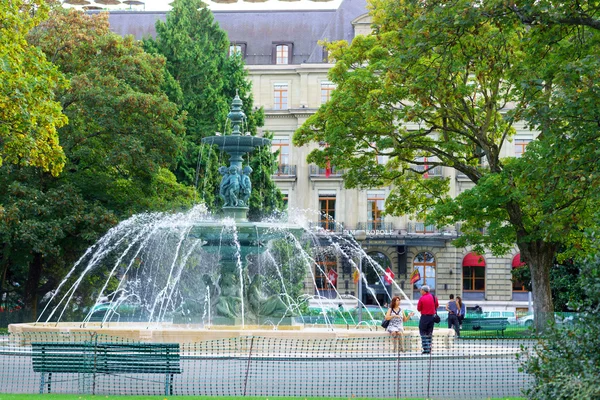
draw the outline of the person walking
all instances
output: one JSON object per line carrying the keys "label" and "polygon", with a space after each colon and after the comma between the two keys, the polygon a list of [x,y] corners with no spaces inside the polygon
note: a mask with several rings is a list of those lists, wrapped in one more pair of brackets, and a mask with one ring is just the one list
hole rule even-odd
{"label": "person walking", "polygon": [[459,330],[462,329],[462,324],[464,319],[466,315],[466,306],[462,301],[461,295],[456,297],[456,302],[458,311],[459,329]]}
{"label": "person walking", "polygon": [[419,330],[422,342],[422,354],[429,354],[431,351],[431,345],[434,326],[434,316],[439,306],[438,300],[430,292],[429,286],[423,285],[420,289],[421,296],[417,304],[417,309],[421,314],[419,325]]}
{"label": "person walking", "polygon": [[401,301],[399,296],[396,296],[392,299],[390,307],[387,311],[385,317],[386,320],[390,321],[386,330],[391,334],[393,341],[393,350],[395,354],[398,351],[405,351],[403,340],[404,327],[403,323],[407,321],[415,313],[412,313],[405,315],[400,306]]}
{"label": "person walking", "polygon": [[459,318],[458,320],[459,311],[457,303],[454,299],[454,295],[450,293],[449,300],[446,306],[446,309],[448,313],[448,329],[454,329],[456,337],[460,337]]}

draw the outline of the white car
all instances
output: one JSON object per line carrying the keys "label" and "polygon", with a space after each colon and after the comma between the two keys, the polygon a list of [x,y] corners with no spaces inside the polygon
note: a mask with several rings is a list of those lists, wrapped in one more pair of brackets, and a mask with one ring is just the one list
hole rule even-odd
{"label": "white car", "polygon": [[[564,316],[558,313],[554,313],[555,324],[567,324],[572,323],[574,319],[573,315]],[[530,327],[534,325],[534,314],[529,314],[518,319],[518,324],[523,326]]]}

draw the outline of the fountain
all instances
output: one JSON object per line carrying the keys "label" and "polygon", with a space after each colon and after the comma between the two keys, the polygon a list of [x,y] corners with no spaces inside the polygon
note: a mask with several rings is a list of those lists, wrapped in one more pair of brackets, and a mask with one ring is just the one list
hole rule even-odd
{"label": "fountain", "polygon": [[[250,176],[252,169],[247,165],[243,167],[244,156],[258,147],[269,145],[270,140],[241,133],[241,127],[245,119],[240,98],[236,94],[228,118],[231,122],[231,134],[206,137],[201,141],[206,145],[214,145],[229,156],[229,165],[218,168],[222,175],[219,193],[224,203],[223,210],[224,218],[219,219],[210,215],[202,205],[187,212],[174,214],[157,213],[136,215],[114,227],[82,256],[55,290],[47,296],[45,309],[36,323],[10,325],[11,333],[47,331],[72,332],[98,332],[145,341],[171,341],[186,342],[254,334],[259,330],[263,336],[306,335],[313,337],[383,335],[384,331],[373,329],[379,322],[372,319],[366,330],[360,321],[345,320],[344,329],[334,329],[325,311],[325,325],[319,329],[308,329],[297,323],[306,310],[307,297],[298,296],[298,291],[309,279],[317,286],[313,268],[317,264],[313,255],[314,243],[325,243],[358,271],[356,256],[369,258],[351,235],[336,235],[322,231],[316,235],[303,214],[289,216],[287,221],[273,219],[260,222],[247,221],[248,201],[251,191]],[[101,287],[90,287],[90,282],[102,282]],[[396,291],[403,293],[396,284]]]}

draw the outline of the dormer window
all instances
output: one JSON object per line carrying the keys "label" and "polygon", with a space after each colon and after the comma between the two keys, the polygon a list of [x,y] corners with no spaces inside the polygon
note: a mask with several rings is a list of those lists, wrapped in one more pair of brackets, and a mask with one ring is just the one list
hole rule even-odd
{"label": "dormer window", "polygon": [[286,65],[292,63],[292,57],[293,53],[292,50],[293,48],[292,43],[284,43],[278,42],[280,43],[273,43],[273,63],[277,65]]}
{"label": "dormer window", "polygon": [[229,49],[228,55],[231,57],[232,56],[238,54],[242,56],[242,58],[245,58],[246,50],[246,44],[244,43],[235,42],[230,44]]}

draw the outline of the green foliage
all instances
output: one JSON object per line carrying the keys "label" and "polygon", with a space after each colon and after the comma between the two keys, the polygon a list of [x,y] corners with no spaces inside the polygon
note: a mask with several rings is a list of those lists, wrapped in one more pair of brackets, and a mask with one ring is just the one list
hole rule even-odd
{"label": "green foliage", "polygon": [[[256,128],[264,123],[264,110],[254,110],[250,84],[241,55],[229,56],[229,42],[226,32],[222,30],[205,4],[199,0],[177,0],[172,3],[172,9],[168,14],[165,22],[158,21],[156,25],[157,35],[156,39],[147,38],[144,42],[145,48],[151,52],[161,54],[166,58],[169,75],[167,91],[170,99],[186,112],[184,148],[173,170],[179,182],[196,186],[201,198],[211,212],[219,212],[223,204],[218,194],[221,177],[217,168],[228,163],[227,155],[201,144],[202,138],[215,135],[216,130],[226,134],[231,130],[226,119],[231,102],[237,93],[244,103],[243,110],[247,117],[242,130],[256,136]],[[265,178],[263,170],[252,163],[254,171],[252,178],[253,188],[264,188],[269,191],[275,190],[269,176]],[[267,202],[266,210],[262,210],[254,192],[251,201],[251,218],[255,219],[272,209],[271,201]],[[269,199],[277,194],[268,194]]]}
{"label": "green foliage", "polygon": [[[59,7],[51,12],[50,18],[30,33],[28,40],[42,51],[70,81],[70,86],[57,90],[56,94],[70,123],[59,130],[59,135],[66,157],[65,167],[59,178],[17,165],[0,168],[0,201],[6,208],[0,216],[0,235],[3,245],[0,249],[0,293],[8,293],[11,298],[23,301],[35,318],[41,297],[56,287],[72,264],[103,234],[121,219],[140,211],[166,210],[191,206],[195,191],[178,183],[168,168],[179,151],[183,129],[182,118],[175,104],[170,102],[162,90],[164,82],[164,58],[146,53],[132,38],[122,38],[110,31],[106,14],[92,15]],[[79,286],[77,294],[86,304],[97,286],[93,280],[103,279],[104,270],[100,269]],[[76,313],[82,310],[68,310]]]}
{"label": "green foliage", "polygon": [[42,0],[18,1],[1,1],[0,6],[0,167],[5,162],[26,166],[34,166],[56,175],[63,169],[65,158],[63,151],[59,144],[57,129],[67,123],[67,119],[54,95],[54,91],[64,89],[67,85],[67,80],[39,49],[26,42],[26,37],[29,31],[45,19],[48,14],[48,5]]}
{"label": "green foliage", "polygon": [[[252,185],[252,191],[250,199],[248,218],[251,221],[259,221],[274,214],[283,209],[283,196],[272,179],[273,172],[277,166],[278,162],[276,153],[273,153],[270,146],[264,146],[249,155],[250,159],[250,165],[253,170],[251,177]],[[268,139],[272,139],[274,135],[270,132],[265,132],[264,137]]]}
{"label": "green foliage", "polygon": [[[262,283],[265,293],[272,295],[278,295],[287,294],[283,300],[285,304],[297,304],[304,292],[303,285],[308,269],[305,260],[299,255],[294,245],[286,239],[272,241],[269,253],[271,254],[273,263],[276,265],[278,270],[271,270]],[[293,312],[298,313],[294,308]]]}
{"label": "green foliage", "polygon": [[582,274],[579,280],[579,284],[587,296],[578,303],[577,307],[580,317],[574,321],[574,325],[560,328],[556,326],[548,331],[544,338],[540,340],[533,354],[524,351],[519,357],[524,370],[533,376],[534,384],[525,391],[529,399],[596,399],[600,397],[600,387],[597,381],[600,374],[600,354],[596,349],[600,348],[600,260],[596,258],[583,266]]}
{"label": "green foliage", "polygon": [[[587,243],[581,232],[592,224],[591,213],[599,207],[600,178],[598,117],[596,111],[599,104],[597,74],[600,69],[598,21],[594,17],[596,9],[583,9],[559,1],[531,2],[509,6],[501,0],[474,5],[470,0],[424,2],[417,0],[371,0],[374,33],[356,37],[350,45],[341,41],[327,46],[336,64],[329,77],[337,86],[330,100],[295,133],[294,143],[324,142],[330,144],[311,151],[308,160],[323,166],[327,162],[347,170],[345,186],[362,188],[391,186],[392,190],[386,202],[386,212],[393,215],[411,214],[439,226],[461,223],[461,234],[456,246],[471,246],[479,252],[489,249],[495,254],[504,254],[516,243],[532,273],[536,312],[547,313],[553,309],[549,280],[549,272],[559,247],[585,254]],[[467,177],[475,187],[450,198],[448,180],[424,178],[424,167],[447,166]],[[505,158],[502,148],[514,135],[519,121],[541,133],[521,158]],[[570,14],[590,17],[596,26],[588,20],[561,18],[553,9],[570,9]],[[522,12],[529,16],[538,15],[535,24],[522,20]],[[376,156],[388,156],[387,164],[376,163]]]}

